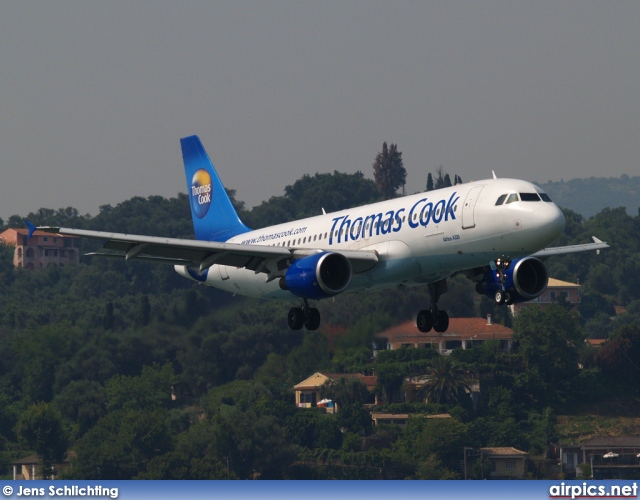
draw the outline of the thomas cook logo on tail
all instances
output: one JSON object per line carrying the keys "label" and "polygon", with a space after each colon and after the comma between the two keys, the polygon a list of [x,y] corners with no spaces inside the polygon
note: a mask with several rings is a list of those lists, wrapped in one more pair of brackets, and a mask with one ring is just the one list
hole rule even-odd
{"label": "thomas cook logo on tail", "polygon": [[199,169],[194,174],[191,182],[190,199],[193,213],[200,219],[206,215],[210,207],[212,192],[212,185],[210,173],[203,169]]}

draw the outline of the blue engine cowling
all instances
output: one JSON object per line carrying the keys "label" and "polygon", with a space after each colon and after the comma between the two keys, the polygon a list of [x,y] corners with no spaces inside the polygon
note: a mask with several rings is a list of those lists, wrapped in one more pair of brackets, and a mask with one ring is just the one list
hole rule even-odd
{"label": "blue engine cowling", "polygon": [[336,295],[344,291],[350,283],[352,275],[352,269],[350,261],[343,254],[332,252],[323,252],[299,259],[293,262],[287,270],[285,277],[281,278],[280,285],[282,289],[291,291],[296,296],[308,299],[321,299]]}
{"label": "blue engine cowling", "polygon": [[[532,257],[527,257],[522,259],[513,260],[507,270],[505,270],[506,279],[504,289],[512,292],[514,302],[522,302],[534,299],[542,294],[546,287],[548,282],[548,274],[545,266],[539,259]],[[484,294],[493,299],[500,286],[497,271],[490,269],[485,274],[482,280],[478,283],[476,288],[478,292]]]}

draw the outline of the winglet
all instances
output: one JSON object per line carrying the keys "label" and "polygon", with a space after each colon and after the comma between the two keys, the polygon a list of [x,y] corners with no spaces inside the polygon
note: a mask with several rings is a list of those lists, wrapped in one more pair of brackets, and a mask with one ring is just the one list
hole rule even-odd
{"label": "winglet", "polygon": [[26,239],[30,240],[34,232],[37,228],[29,221],[25,219],[25,222],[28,228],[28,238]]}
{"label": "winglet", "polygon": [[[603,243],[602,240],[601,240],[594,236],[592,236],[593,241],[597,244],[599,243]],[[600,249],[597,249],[596,251],[597,255],[600,255]]]}

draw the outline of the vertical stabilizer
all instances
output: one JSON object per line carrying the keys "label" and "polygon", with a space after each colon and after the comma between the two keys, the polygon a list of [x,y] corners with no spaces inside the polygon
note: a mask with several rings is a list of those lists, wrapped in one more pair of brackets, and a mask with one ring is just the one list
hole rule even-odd
{"label": "vertical stabilizer", "polygon": [[223,242],[234,236],[250,231],[248,227],[244,225],[238,216],[218,176],[216,171],[197,135],[180,139],[185,170],[188,193],[191,209],[196,239],[201,240]]}

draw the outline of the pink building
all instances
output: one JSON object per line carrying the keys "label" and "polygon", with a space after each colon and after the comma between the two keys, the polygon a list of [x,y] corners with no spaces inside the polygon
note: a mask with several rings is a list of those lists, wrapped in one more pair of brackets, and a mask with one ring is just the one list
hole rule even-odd
{"label": "pink building", "polygon": [[13,263],[15,268],[24,268],[32,270],[43,268],[51,264],[61,266],[79,263],[79,239],[75,237],[58,235],[36,230],[28,240],[28,229],[9,228],[0,234],[0,238],[4,244],[15,247]]}

